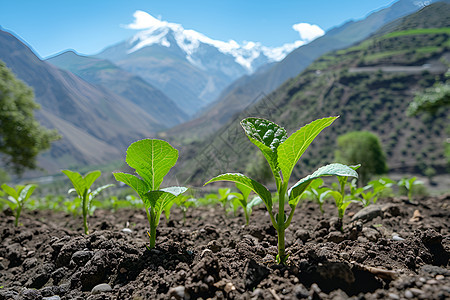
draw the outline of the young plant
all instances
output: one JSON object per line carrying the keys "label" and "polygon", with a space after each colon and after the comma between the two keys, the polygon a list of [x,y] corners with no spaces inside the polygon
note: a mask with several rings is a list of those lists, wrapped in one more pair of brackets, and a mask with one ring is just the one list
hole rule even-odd
{"label": "young plant", "polygon": [[240,195],[238,193],[234,193],[230,191],[232,190],[228,188],[219,188],[217,198],[218,200],[221,204],[224,210],[225,215],[227,215],[227,206],[231,203],[232,205],[233,199],[237,199]]}
{"label": "young plant", "polygon": [[[346,210],[350,203],[355,202],[355,201],[352,195],[346,195],[345,192],[345,186],[347,185],[348,177],[349,176],[343,176],[339,175],[337,176],[339,183],[339,191],[333,190],[328,194],[334,198],[336,206],[338,210],[338,221],[337,225],[340,230],[343,231],[343,220],[345,213]],[[357,166],[351,166],[352,169],[355,170],[359,167],[359,165]]]}
{"label": "young plant", "polygon": [[87,218],[88,214],[92,211],[92,201],[100,192],[109,187],[114,186],[113,184],[109,184],[105,185],[99,187],[93,191],[91,191],[91,187],[94,182],[101,176],[101,171],[98,170],[89,172],[83,177],[80,173],[69,170],[61,170],[70,180],[74,188],[69,189],[68,193],[76,192],[77,196],[73,203],[78,204],[77,206],[81,205],[83,220],[84,233],[87,235],[89,234]]}
{"label": "young plant", "polygon": [[252,212],[252,208],[257,205],[261,204],[262,202],[261,198],[258,196],[253,197],[251,201],[249,203],[248,200],[249,196],[252,191],[249,187],[240,183],[235,183],[236,187],[240,190],[241,194],[237,194],[237,198],[236,196],[232,201],[233,207],[236,213],[238,207],[240,206],[243,208],[245,216],[246,224],[247,226],[249,223],[249,218]]}
{"label": "young plant", "polygon": [[172,187],[161,189],[159,188],[164,178],[170,170],[175,164],[178,158],[178,151],[165,141],[154,139],[144,139],[133,143],[127,149],[126,161],[129,166],[134,169],[140,177],[130,174],[118,172],[113,173],[116,179],[126,184],[135,190],[144,204],[146,211],[150,227],[150,232],[147,232],[150,242],[149,250],[155,247],[156,235],[156,229],[159,223],[161,214],[167,206],[171,206],[175,200],[177,196],[185,192],[188,189],[184,187]]}
{"label": "young plant", "polygon": [[312,181],[309,186],[305,191],[302,198],[307,198],[312,200],[316,202],[319,206],[320,211],[323,215],[324,214],[323,205],[324,204],[326,199],[330,196],[329,194],[332,190],[327,187],[323,187],[324,181],[320,178],[319,178]]}
{"label": "young plant", "polygon": [[386,177],[384,177],[377,180],[374,180],[370,182],[365,186],[361,188],[356,189],[354,193],[361,195],[362,199],[358,197],[356,199],[360,201],[363,205],[365,207],[372,203],[375,204],[384,191],[390,187],[391,187],[394,181]]}
{"label": "young plant", "polygon": [[398,182],[398,186],[403,187],[407,190],[407,194],[408,196],[409,202],[414,203],[413,198],[412,200],[413,186],[422,184],[424,183],[418,180],[417,181],[417,177],[413,177],[409,179],[405,178],[403,178]]}
{"label": "young plant", "polygon": [[[337,117],[330,117],[314,121],[304,126],[288,137],[285,129],[270,121],[258,118],[247,118],[241,121],[241,125],[250,141],[260,149],[268,162],[274,176],[279,202],[278,209],[278,213],[274,212],[274,202],[271,194],[267,188],[258,182],[240,173],[229,173],[220,175],[209,180],[205,185],[217,181],[227,181],[236,182],[244,185],[257,194],[263,201],[268,211],[272,224],[277,231],[278,239],[278,249],[277,262],[281,264],[285,264],[288,257],[285,250],[285,231],[290,224],[300,198],[306,189],[314,179],[324,176],[349,176],[358,177],[357,173],[349,167],[341,164],[331,164],[320,168],[312,174],[300,180],[288,190],[288,186],[294,167],[316,136],[325,128],[332,124]],[[285,212],[285,205],[287,202],[291,208],[288,216]]]}
{"label": "young plant", "polygon": [[1,187],[6,194],[9,195],[7,199],[0,198],[3,202],[7,204],[14,211],[15,218],[15,222],[14,224],[17,228],[20,214],[26,202],[30,197],[37,186],[33,184],[23,185],[16,185],[16,189],[6,184],[2,184]]}

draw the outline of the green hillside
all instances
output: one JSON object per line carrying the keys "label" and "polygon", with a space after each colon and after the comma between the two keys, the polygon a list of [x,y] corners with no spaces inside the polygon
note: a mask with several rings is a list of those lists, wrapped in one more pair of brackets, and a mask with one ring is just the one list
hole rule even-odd
{"label": "green hillside", "polygon": [[[329,53],[321,57],[295,78],[288,81],[275,91],[250,109],[243,112],[206,142],[195,144],[183,154],[190,161],[182,167],[188,175],[194,173],[192,180],[200,182],[223,171],[234,172],[245,172],[251,169],[258,169],[263,160],[255,154],[257,149],[248,141],[238,124],[238,120],[246,116],[259,116],[268,118],[285,127],[289,133],[318,118],[336,115],[341,116],[332,126],[324,131],[311,146],[297,167],[295,177],[303,175],[325,163],[333,161],[336,140],[339,135],[355,130],[367,130],[380,135],[387,156],[390,170],[422,172],[429,166],[440,172],[446,171],[446,161],[444,155],[443,142],[446,138],[445,130],[450,114],[445,110],[439,111],[435,118],[425,115],[413,118],[406,116],[405,111],[416,92],[423,90],[438,82],[445,81],[445,73],[450,65],[450,55],[448,14],[439,14],[443,10],[447,10],[450,5],[439,3],[430,6],[417,13],[396,22],[396,26],[388,25],[389,32],[384,28],[372,38],[347,49]],[[422,28],[431,28],[422,21],[427,14],[432,17],[429,23],[440,27],[431,29],[407,28],[405,24],[421,24]],[[415,18],[419,18],[422,22],[414,22]]]}

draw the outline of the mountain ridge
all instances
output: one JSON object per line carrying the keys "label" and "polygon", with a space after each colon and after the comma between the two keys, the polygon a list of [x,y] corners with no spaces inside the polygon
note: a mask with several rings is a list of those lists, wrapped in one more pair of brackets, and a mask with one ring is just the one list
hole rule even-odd
{"label": "mountain ridge", "polygon": [[120,95],[136,104],[160,123],[164,126],[169,127],[179,124],[187,120],[188,116],[169,98],[162,92],[143,80],[139,77],[121,69],[109,61],[90,56],[83,56],[71,51],[66,51],[46,60],[59,68],[67,70],[77,75],[88,82],[98,85],[116,94]]}

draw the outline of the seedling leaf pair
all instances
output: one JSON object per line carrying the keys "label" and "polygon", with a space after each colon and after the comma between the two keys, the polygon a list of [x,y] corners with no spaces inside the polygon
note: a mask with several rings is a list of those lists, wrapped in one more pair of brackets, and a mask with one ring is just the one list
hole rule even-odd
{"label": "seedling leaf pair", "polygon": [[101,186],[91,192],[91,187],[94,182],[101,176],[101,171],[97,170],[89,172],[83,177],[80,173],[69,170],[61,170],[69,179],[74,187],[73,189],[69,189],[68,193],[76,192],[81,202],[83,218],[83,222],[84,230],[85,234],[89,234],[88,224],[87,219],[88,214],[90,210],[92,200],[102,191],[107,188],[115,185],[109,184]]}
{"label": "seedling leaf pair", "polygon": [[20,215],[25,203],[30,197],[37,186],[33,184],[23,185],[18,185],[14,188],[10,186],[5,183],[0,186],[7,195],[9,195],[7,199],[0,198],[3,202],[7,204],[14,211],[15,217],[15,225],[17,228]]}
{"label": "seedling leaf pair", "polygon": [[178,151],[165,141],[154,139],[145,139],[132,143],[127,150],[126,161],[129,166],[135,169],[140,178],[136,175],[118,172],[114,173],[115,179],[124,183],[134,189],[144,203],[150,227],[150,248],[155,248],[156,232],[156,227],[158,226],[161,214],[165,210],[171,207],[177,196],[185,192],[188,189],[184,187],[174,187],[159,189],[164,178],[170,170],[175,164],[178,158]]}

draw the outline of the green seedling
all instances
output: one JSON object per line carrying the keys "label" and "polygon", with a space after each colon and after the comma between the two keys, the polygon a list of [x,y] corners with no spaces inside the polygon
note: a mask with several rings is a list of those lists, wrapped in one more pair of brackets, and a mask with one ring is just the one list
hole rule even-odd
{"label": "green seedling", "polygon": [[405,178],[403,178],[398,182],[398,186],[404,187],[407,191],[409,202],[414,203],[412,195],[413,191],[413,186],[423,184],[423,182],[418,180],[417,181],[417,177],[413,177],[409,179]]}
{"label": "green seedling", "polygon": [[217,194],[211,193],[206,195],[204,196],[206,197],[201,197],[196,199],[196,205],[199,206],[212,206],[217,205],[218,201],[218,197]]}
{"label": "green seedling", "polygon": [[246,222],[246,225],[250,224],[249,223],[249,218],[252,212],[252,208],[257,205],[261,204],[262,202],[261,198],[258,196],[254,196],[249,202],[248,199],[252,191],[253,190],[248,187],[240,183],[235,183],[236,187],[240,190],[241,194],[237,193],[237,196],[233,199],[232,200],[233,208],[235,212],[236,213],[239,206],[243,208]]}
{"label": "green seedling", "polygon": [[[384,191],[389,188],[393,185],[394,181],[386,177],[384,177],[377,180],[374,180],[370,182],[365,186],[361,188],[355,189],[352,194],[356,195],[356,199],[360,201],[363,205],[365,207],[371,204],[371,203],[375,204]],[[362,198],[357,197],[359,194]]]}
{"label": "green seedling", "polygon": [[303,198],[307,198],[312,200],[318,204],[321,213],[324,214],[323,205],[328,197],[331,196],[328,194],[332,191],[327,187],[323,187],[324,181],[320,178],[319,178],[312,181],[309,186],[305,191],[302,197]]}
{"label": "green seedling", "polygon": [[175,199],[172,203],[164,207],[164,212],[166,219],[166,223],[169,221],[170,217],[170,211],[172,207],[174,204],[178,206],[181,210],[183,214],[183,222],[185,225],[187,209],[190,207],[195,205],[195,199],[186,195],[180,194]]}
{"label": "green seedling", "polygon": [[[75,207],[81,207],[83,218],[83,222],[84,232],[87,236],[89,233],[87,218],[89,213],[96,209],[93,203],[94,198],[102,191],[107,188],[115,185],[111,184],[104,185],[99,187],[93,191],[91,191],[91,187],[94,182],[101,176],[101,171],[98,170],[89,172],[83,177],[80,173],[69,170],[62,170],[62,174],[63,173],[69,178],[74,188],[69,189],[68,193],[76,192],[78,197],[74,199],[73,204],[75,204]],[[72,206],[72,210],[74,209]]]}
{"label": "green seedling", "polygon": [[[260,149],[268,162],[274,176],[277,189],[278,203],[278,213],[274,212],[274,203],[271,193],[265,186],[254,180],[240,173],[232,173],[222,174],[209,180],[205,185],[217,181],[228,181],[243,184],[257,194],[263,201],[268,211],[272,224],[277,231],[278,239],[278,249],[277,262],[281,264],[286,264],[288,256],[285,250],[285,231],[291,223],[293,215],[302,195],[306,189],[314,179],[324,176],[331,176],[333,175],[358,177],[357,173],[349,167],[341,164],[331,164],[320,168],[312,174],[300,180],[288,190],[288,186],[294,167],[316,136],[325,128],[332,124],[337,117],[330,117],[314,121],[304,126],[288,137],[285,129],[270,121],[258,118],[247,118],[241,121],[241,125],[250,141]],[[290,211],[288,215],[285,212],[285,203],[289,203]]]}
{"label": "green seedling", "polygon": [[241,195],[238,193],[231,192],[231,189],[227,188],[219,188],[217,198],[218,200],[221,204],[224,210],[225,215],[227,215],[227,207],[231,204],[232,204],[234,199],[236,199]]}
{"label": "green seedling", "polygon": [[188,189],[184,187],[172,187],[161,189],[160,188],[164,178],[170,170],[175,164],[178,158],[178,151],[165,141],[154,139],[145,139],[132,143],[127,150],[126,161],[129,166],[134,169],[140,177],[130,174],[118,172],[113,173],[116,180],[123,182],[135,190],[144,204],[146,211],[150,227],[150,232],[147,232],[149,237],[150,243],[149,249],[154,248],[156,239],[156,229],[159,223],[161,214],[167,206],[171,206],[175,200],[177,196],[185,192]]}
{"label": "green seedling", "polygon": [[[345,195],[345,187],[348,183],[348,176],[337,175],[339,183],[338,190],[333,190],[328,194],[334,198],[336,206],[338,210],[338,223],[337,225],[340,230],[343,231],[343,221],[346,210],[350,203],[355,202],[355,200],[352,195]],[[361,165],[357,165],[355,166],[350,166],[351,169],[356,171]],[[355,177],[357,176],[352,176]]]}
{"label": "green seedling", "polygon": [[0,198],[3,202],[7,204],[14,212],[15,218],[15,222],[14,224],[17,228],[19,218],[22,210],[26,202],[30,197],[37,186],[33,184],[23,185],[16,185],[16,189],[6,184],[2,184],[1,186],[2,190],[9,196],[6,199]]}

